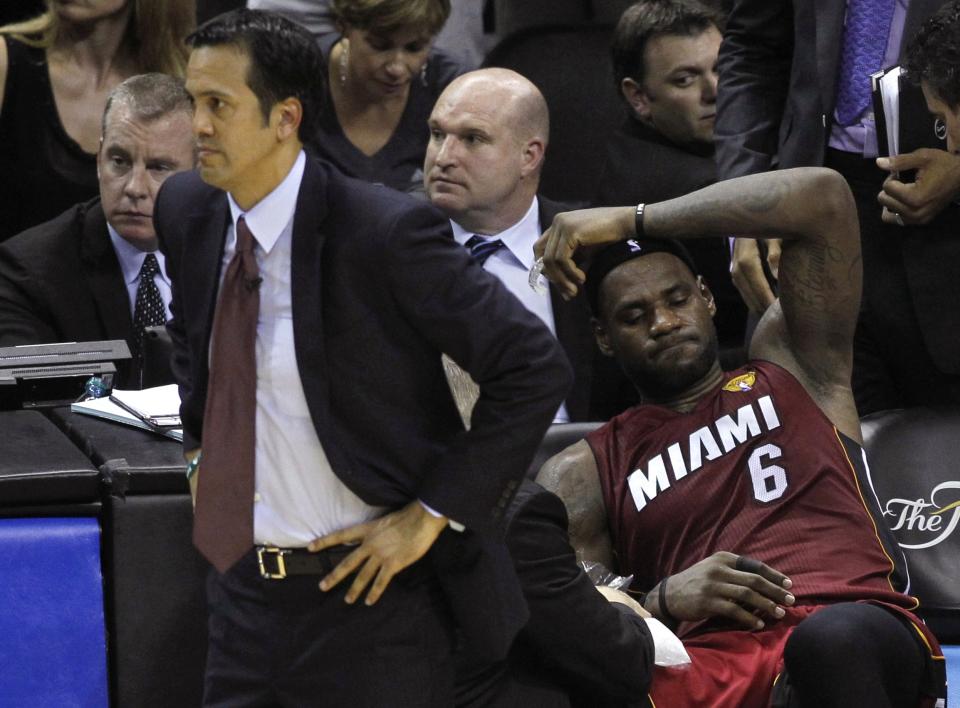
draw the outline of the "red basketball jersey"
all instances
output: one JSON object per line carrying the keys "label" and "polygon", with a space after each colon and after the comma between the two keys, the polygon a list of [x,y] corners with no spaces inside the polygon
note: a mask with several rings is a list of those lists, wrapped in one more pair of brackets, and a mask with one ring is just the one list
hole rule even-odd
{"label": "red basketball jersey", "polygon": [[587,437],[596,459],[614,547],[622,574],[635,574],[634,587],[643,590],[720,550],[757,558],[790,577],[798,604],[818,604],[849,600],[872,599],[911,609],[918,605],[915,599],[901,593],[909,591],[903,557],[881,518],[861,447],[839,433],[793,376],[770,362],[756,361],[726,376],[723,384],[688,413],[678,413],[656,405],[642,405],[626,411]]}

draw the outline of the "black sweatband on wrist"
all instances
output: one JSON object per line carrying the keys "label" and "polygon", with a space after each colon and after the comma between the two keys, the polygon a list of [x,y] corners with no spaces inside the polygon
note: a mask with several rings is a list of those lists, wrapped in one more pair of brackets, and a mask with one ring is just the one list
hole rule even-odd
{"label": "black sweatband on wrist", "polygon": [[661,579],[658,589],[658,598],[659,612],[663,620],[675,625],[679,623],[679,622],[670,612],[667,606],[666,595],[666,590],[668,577]]}
{"label": "black sweatband on wrist", "polygon": [[639,203],[636,208],[635,217],[635,222],[636,238],[644,238],[644,230],[643,221],[644,217],[645,203]]}

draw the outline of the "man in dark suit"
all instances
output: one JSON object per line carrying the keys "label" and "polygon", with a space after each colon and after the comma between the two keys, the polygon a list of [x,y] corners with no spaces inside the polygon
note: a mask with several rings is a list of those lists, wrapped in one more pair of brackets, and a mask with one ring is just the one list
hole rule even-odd
{"label": "man in dark suit", "polygon": [[[240,10],[213,19],[192,35],[186,86],[194,101],[200,171],[169,180],[158,197],[155,221],[173,283],[171,334],[187,452],[196,504],[193,539],[214,566],[209,577],[210,638],[204,703],[209,706],[246,704],[447,706],[452,702],[452,613],[462,632],[488,656],[502,656],[527,616],[521,593],[498,535],[506,508],[569,382],[569,370],[547,329],[451,241],[448,223],[433,208],[388,189],[346,178],[324,162],[306,158],[301,145],[318,120],[327,68],[307,30],[270,13]],[[470,432],[464,432],[441,370],[442,351],[478,380],[481,392]],[[339,584],[356,571],[348,588]]]}
{"label": "man in dark suit", "polygon": [[588,309],[582,297],[566,302],[551,285],[548,294],[533,291],[527,279],[533,263],[532,246],[558,213],[568,208],[538,195],[539,180],[549,138],[549,113],[542,94],[528,79],[508,69],[490,68],[467,73],[451,83],[440,96],[428,121],[431,133],[424,164],[424,185],[430,202],[450,217],[454,238],[468,249],[485,270],[500,279],[512,293],[556,335],[575,373],[574,385],[555,417],[556,423],[605,419],[637,401],[630,386],[608,362],[602,362],[593,340]]}
{"label": "man in dark suit", "polygon": [[[909,166],[919,168],[916,188],[911,191],[911,204],[899,203],[900,212],[882,211],[876,200],[889,174],[875,165],[876,141],[870,109],[869,72],[899,63],[908,42],[922,22],[940,6],[943,0],[914,0],[887,4],[888,15],[870,8],[860,0],[843,3],[806,0],[737,0],[729,17],[720,56],[720,76],[715,134],[719,175],[723,179],[772,169],[809,165],[831,166],[845,175],[858,203],[864,262],[864,297],[855,345],[854,390],[860,412],[913,405],[960,401],[960,313],[954,305],[960,293],[960,284],[948,266],[960,259],[960,242],[955,237],[956,208],[948,205],[960,189],[960,157],[938,150],[913,155]],[[753,249],[752,256],[734,257],[734,278],[740,288],[769,303],[774,299]],[[925,227],[915,226],[939,214],[939,219]]]}
{"label": "man in dark suit", "polygon": [[[621,17],[614,32],[611,48],[614,78],[628,113],[619,129],[609,139],[605,147],[604,164],[594,202],[597,206],[660,201],[681,196],[716,182],[713,141],[713,127],[716,108],[717,56],[721,40],[721,15],[696,0],[642,0],[629,7]],[[730,369],[742,362],[747,307],[731,282],[729,248],[726,239],[700,240],[689,247],[718,304],[716,324],[721,347],[721,362]]]}
{"label": "man in dark suit", "polygon": [[[55,219],[32,228],[0,245],[0,345],[115,339],[126,339],[136,360],[145,326],[163,324],[167,319],[170,289],[152,223],[153,201],[160,184],[172,173],[192,168],[194,160],[190,101],[180,81],[162,74],[147,74],[129,78],[112,91],[105,106],[101,143],[97,158],[100,198],[73,207]],[[122,381],[123,385],[137,385],[137,367]]]}
{"label": "man in dark suit", "polygon": [[507,513],[507,542],[531,614],[505,660],[493,663],[476,658],[467,644],[457,656],[457,708],[495,707],[500,708],[564,708],[570,706],[622,706],[643,704],[651,678],[655,643],[644,618],[650,616],[634,599],[621,590],[594,584],[577,562],[576,554],[567,536],[568,515],[561,499],[528,479],[521,486]]}

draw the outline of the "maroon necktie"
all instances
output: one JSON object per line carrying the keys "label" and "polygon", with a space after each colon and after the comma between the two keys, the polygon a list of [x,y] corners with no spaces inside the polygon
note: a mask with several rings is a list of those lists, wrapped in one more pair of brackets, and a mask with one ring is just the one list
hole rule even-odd
{"label": "maroon necktie", "polygon": [[237,242],[235,254],[228,265],[222,281],[213,326],[209,377],[202,438],[202,460],[199,473],[193,537],[196,546],[218,571],[225,572],[253,546],[253,522],[255,443],[256,377],[255,341],[259,306],[259,271],[253,251],[255,241],[242,216],[236,223]]}

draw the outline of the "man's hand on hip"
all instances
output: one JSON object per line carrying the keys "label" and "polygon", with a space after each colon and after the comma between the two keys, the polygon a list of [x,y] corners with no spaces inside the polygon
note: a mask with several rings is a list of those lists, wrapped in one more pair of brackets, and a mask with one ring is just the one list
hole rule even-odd
{"label": "man's hand on hip", "polygon": [[414,500],[401,509],[374,520],[329,534],[312,542],[308,548],[314,552],[338,545],[357,543],[361,544],[320,582],[320,590],[328,591],[353,572],[359,570],[344,599],[349,603],[355,602],[372,581],[365,603],[370,606],[376,603],[395,575],[424,556],[448,523],[446,517],[431,515],[418,500]]}

